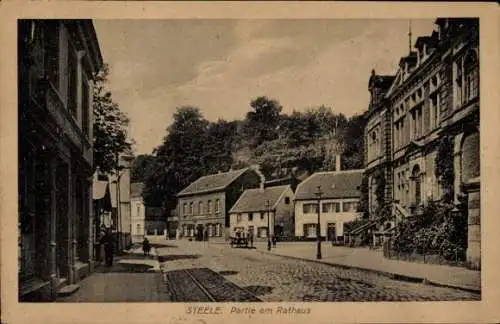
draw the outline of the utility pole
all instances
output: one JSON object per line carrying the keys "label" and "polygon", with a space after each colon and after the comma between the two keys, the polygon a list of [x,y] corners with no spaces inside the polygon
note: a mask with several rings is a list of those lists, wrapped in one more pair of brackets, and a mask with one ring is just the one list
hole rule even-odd
{"label": "utility pole", "polygon": [[411,20],[409,20],[409,30],[408,34],[409,40],[409,53],[411,54],[412,43],[412,39],[411,24]]}
{"label": "utility pole", "polygon": [[268,246],[267,248],[269,252],[271,249],[271,240],[270,223],[270,201],[268,200],[266,200],[267,215],[268,225],[268,234],[267,232],[268,240]]}
{"label": "utility pole", "polygon": [[117,151],[116,156],[116,187],[116,201],[117,207],[116,205],[117,211],[117,238],[118,242],[117,243],[118,249],[120,252],[122,247],[121,236],[121,212],[120,191],[120,182],[119,161],[119,155]]}
{"label": "utility pole", "polygon": [[317,186],[317,192],[315,193],[317,197],[318,204],[317,209],[317,252],[316,256],[317,260],[322,259],[321,244],[321,229],[320,222],[321,202],[321,198],[323,194],[321,190],[321,186]]}

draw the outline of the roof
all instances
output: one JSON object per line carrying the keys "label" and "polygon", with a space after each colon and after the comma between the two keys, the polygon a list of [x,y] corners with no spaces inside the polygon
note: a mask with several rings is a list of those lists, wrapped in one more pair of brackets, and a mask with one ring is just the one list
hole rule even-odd
{"label": "roof", "polygon": [[413,66],[417,61],[417,53],[414,51],[413,51],[407,56],[405,56],[400,59],[399,65],[401,66],[408,62],[409,66]]}
{"label": "roof", "polygon": [[295,200],[317,199],[315,192],[317,191],[317,187],[320,186],[323,193],[322,198],[356,198],[360,196],[360,190],[364,169],[357,169],[355,170],[350,170],[334,172],[318,172],[313,174],[298,186],[295,195]]}
{"label": "roof", "polygon": [[133,198],[139,198],[143,195],[142,194],[144,187],[144,183],[140,182],[136,182],[138,183],[131,183],[130,193],[130,197]]}
{"label": "roof", "polygon": [[93,200],[98,200],[104,198],[105,195],[108,187],[108,182],[106,181],[95,181],[94,180],[92,190],[93,188]]}
{"label": "roof", "polygon": [[201,177],[189,185],[176,195],[178,196],[183,196],[216,191],[224,190],[228,186],[234,181],[246,172],[250,168],[245,168],[243,169],[215,174],[205,176]]}
{"label": "roof", "polygon": [[270,208],[275,208],[280,198],[287,189],[291,189],[289,185],[280,186],[268,187],[264,189],[258,188],[245,190],[229,212],[233,213],[254,212],[267,210],[266,201],[270,201]]}

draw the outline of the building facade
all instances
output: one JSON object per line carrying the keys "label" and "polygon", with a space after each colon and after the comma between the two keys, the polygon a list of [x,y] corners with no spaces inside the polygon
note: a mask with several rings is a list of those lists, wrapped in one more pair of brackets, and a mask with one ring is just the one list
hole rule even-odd
{"label": "building facade", "polygon": [[130,197],[131,205],[132,242],[140,242],[146,234],[146,209],[143,201],[142,194],[144,183],[131,183],[131,193]]}
{"label": "building facade", "polygon": [[[414,48],[409,55],[400,59],[399,68],[390,87],[385,93],[382,107],[371,104],[365,136],[368,146],[373,132],[370,126],[376,124],[378,116],[385,112],[385,134],[388,140],[382,143],[381,159],[387,161],[384,177],[386,186],[384,201],[393,203],[395,219],[418,213],[428,202],[442,199],[445,194],[451,194],[451,200],[458,204],[460,195],[467,195],[467,188],[477,188],[480,174],[479,127],[479,20],[471,18],[440,18],[435,21],[435,30],[431,35],[417,38]],[[449,159],[452,163],[454,181],[451,192],[445,191],[445,178],[436,176],[436,169],[440,147],[446,140],[451,146]],[[479,249],[479,216],[469,217],[469,237],[468,260],[477,264]],[[373,155],[367,148],[366,152],[367,170],[372,170],[375,166]],[[369,181],[369,193],[375,192],[377,183]],[[374,201],[370,200],[370,211],[374,210]],[[371,103],[376,100],[372,92]]]}
{"label": "building facade", "polygon": [[320,236],[327,239],[336,241],[343,240],[344,230],[344,223],[352,221],[359,218],[358,205],[360,197],[360,188],[364,170],[345,170],[347,171],[319,172],[313,174],[298,185],[295,195],[295,236],[312,239],[317,238],[318,233],[317,229],[318,217],[318,185],[321,193],[319,197],[319,201],[321,205],[320,214]]}
{"label": "building facade", "polygon": [[92,74],[98,71],[103,63],[95,31],[91,20],[18,20],[18,46],[19,182],[19,300],[41,300],[54,299],[59,288],[69,283],[76,283],[93,268],[94,254],[92,232],[93,220],[92,205],[93,160],[92,151]]}
{"label": "building facade", "polygon": [[118,249],[122,250],[128,247],[132,243],[131,200],[131,190],[130,175],[133,156],[128,154],[121,154],[118,158],[118,164],[119,170],[109,176],[110,186],[110,191],[112,206],[112,230],[117,233],[118,239]]}
{"label": "building facade", "polygon": [[259,187],[261,182],[265,181],[261,172],[255,168],[245,168],[245,169],[210,175],[202,177],[189,185],[178,194],[178,206],[179,224],[180,236],[198,239],[207,231],[209,237],[223,237],[227,238],[229,235],[229,210],[244,191],[246,189]]}
{"label": "building facade", "polygon": [[[368,198],[369,214],[374,215],[379,207],[385,203],[392,201],[392,193],[391,189],[392,181],[392,171],[391,167],[392,155],[392,120],[390,111],[387,107],[384,97],[392,84],[394,76],[378,75],[372,70],[368,88],[370,95],[370,102],[368,111],[366,113],[367,122],[364,134],[365,152],[365,175],[367,176],[369,185]],[[385,190],[383,199],[377,195],[377,185],[382,185],[381,181],[385,186]]]}
{"label": "building facade", "polygon": [[268,238],[268,232],[270,236],[283,237],[294,237],[294,219],[293,215],[294,209],[294,195],[293,191],[289,185],[281,186],[263,187],[245,190],[230,210],[230,235],[235,238],[238,233],[253,233],[253,237],[257,239],[262,238]]}

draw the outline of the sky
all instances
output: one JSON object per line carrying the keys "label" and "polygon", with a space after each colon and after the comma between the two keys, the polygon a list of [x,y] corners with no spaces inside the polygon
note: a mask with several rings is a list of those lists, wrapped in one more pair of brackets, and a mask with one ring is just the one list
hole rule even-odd
{"label": "sky", "polygon": [[[396,74],[400,57],[409,54],[408,20],[330,19],[307,19],[239,20],[167,19],[163,20],[95,20],[94,23],[104,61],[110,65],[109,88],[114,99],[130,120],[129,135],[135,140],[135,154],[150,154],[161,142],[178,106],[198,106],[205,118],[214,122],[220,118],[227,120],[242,119],[250,109],[249,102],[260,95],[279,100],[285,114],[323,105],[331,107],[334,112],[350,116],[361,113],[368,108],[368,81],[372,68],[379,74]],[[418,36],[431,35],[434,19],[411,20],[412,40],[413,45]]]}

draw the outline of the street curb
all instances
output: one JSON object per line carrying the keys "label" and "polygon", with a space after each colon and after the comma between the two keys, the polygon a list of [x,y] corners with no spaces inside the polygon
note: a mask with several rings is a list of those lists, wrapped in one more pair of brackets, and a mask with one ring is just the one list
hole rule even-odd
{"label": "street curb", "polygon": [[481,294],[481,289],[472,288],[455,285],[445,284],[432,281],[426,278],[399,274],[385,271],[362,267],[329,262],[320,260],[309,259],[301,257],[292,256],[279,254],[260,250],[257,249],[258,252],[265,254],[286,258],[316,263],[344,269],[353,269],[361,271],[374,273],[380,275],[396,280],[401,281],[416,283],[421,283],[434,286],[440,287],[451,288],[460,290],[468,292]]}

